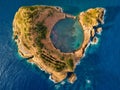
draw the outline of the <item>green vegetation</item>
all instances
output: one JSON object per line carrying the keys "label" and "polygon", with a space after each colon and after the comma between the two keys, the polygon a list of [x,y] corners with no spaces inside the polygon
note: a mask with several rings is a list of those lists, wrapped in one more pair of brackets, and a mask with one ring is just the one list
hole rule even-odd
{"label": "green vegetation", "polygon": [[[24,22],[28,24],[28,23],[32,23],[32,21],[38,17],[39,13],[38,7],[36,6],[24,6],[20,8],[20,9],[22,13],[23,14],[18,13],[18,17],[21,23],[22,22]],[[22,20],[23,21],[21,21],[21,20]]]}
{"label": "green vegetation", "polygon": [[36,45],[42,49],[44,45],[41,41],[41,39],[45,39],[46,37],[47,32],[47,28],[42,22],[38,22],[36,25],[35,29],[34,27],[35,33],[37,34],[37,38],[36,36],[35,41]]}
{"label": "green vegetation", "polygon": [[15,35],[14,38],[15,40],[18,39],[18,35]]}
{"label": "green vegetation", "polygon": [[92,25],[96,25],[98,19],[99,19],[101,12],[100,14],[101,10],[99,9],[92,9],[90,10],[85,12],[83,18],[84,25],[86,25],[88,27]]}
{"label": "green vegetation", "polygon": [[47,16],[48,17],[53,16],[53,12],[51,11],[50,10]]}
{"label": "green vegetation", "polygon": [[44,61],[44,63],[50,67],[52,67],[55,71],[59,72],[63,70],[66,66],[66,64],[62,62],[58,61],[53,57],[49,55],[41,54],[41,56]]}
{"label": "green vegetation", "polygon": [[83,20],[84,24],[88,26],[91,25],[92,25],[93,22],[92,21],[91,16],[90,18],[89,14],[85,14],[87,15],[84,15],[84,19]]}
{"label": "green vegetation", "polygon": [[[48,17],[53,15],[52,11],[56,10],[55,9],[51,7],[47,6],[43,7],[42,5],[41,7],[36,5],[34,6],[24,6],[20,9],[25,10],[25,13],[24,14],[27,19],[24,21],[28,21],[31,22],[31,21],[39,16],[39,14],[40,14],[46,10],[46,9],[49,10],[49,14],[46,16]],[[29,20],[29,19],[30,19],[31,20]]]}
{"label": "green vegetation", "polygon": [[42,23],[44,22],[38,22],[36,25],[35,30],[37,33],[40,39],[45,39],[46,37],[47,31],[47,27]]}
{"label": "green vegetation", "polygon": [[41,41],[40,37],[37,37],[35,40],[36,45],[39,47],[41,48],[39,49],[42,49],[44,45],[45,44],[41,43]]}
{"label": "green vegetation", "polygon": [[32,11],[33,11],[37,8],[35,6],[31,6],[28,8]]}
{"label": "green vegetation", "polygon": [[73,59],[69,59],[67,60],[66,61],[66,62],[68,66],[72,71],[74,66]]}
{"label": "green vegetation", "polygon": [[63,56],[61,56],[60,59],[63,60],[66,58]]}

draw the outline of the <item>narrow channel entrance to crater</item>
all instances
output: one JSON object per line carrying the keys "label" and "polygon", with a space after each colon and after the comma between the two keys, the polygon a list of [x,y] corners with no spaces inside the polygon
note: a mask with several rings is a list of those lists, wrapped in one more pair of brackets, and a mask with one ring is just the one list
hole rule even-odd
{"label": "narrow channel entrance to crater", "polygon": [[62,52],[69,53],[67,52],[72,52],[76,50],[82,45],[83,39],[84,38],[82,29],[80,25],[79,24],[78,20],[75,20],[71,18],[65,18],[67,19],[63,19],[57,22],[54,26],[51,32],[51,33],[50,37],[52,42],[55,47],[56,48],[60,50]]}

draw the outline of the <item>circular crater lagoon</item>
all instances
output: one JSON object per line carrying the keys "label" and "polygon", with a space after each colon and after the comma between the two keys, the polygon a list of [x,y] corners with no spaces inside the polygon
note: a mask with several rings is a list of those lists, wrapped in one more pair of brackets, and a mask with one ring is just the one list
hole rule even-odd
{"label": "circular crater lagoon", "polygon": [[62,52],[69,53],[67,52],[72,52],[78,49],[82,45],[84,37],[83,35],[83,31],[78,21],[78,20],[73,19],[69,18],[65,18],[67,19],[63,19],[57,22],[54,26],[51,32],[51,33],[50,37],[52,42],[55,47],[56,48],[60,50]]}

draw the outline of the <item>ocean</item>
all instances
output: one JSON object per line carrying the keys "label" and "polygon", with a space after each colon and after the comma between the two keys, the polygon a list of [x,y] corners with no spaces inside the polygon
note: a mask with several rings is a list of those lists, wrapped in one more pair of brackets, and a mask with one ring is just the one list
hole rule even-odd
{"label": "ocean", "polygon": [[[120,22],[120,5],[119,0],[66,0],[0,0],[0,90],[120,90],[120,34],[120,28],[119,30]],[[101,7],[105,8],[106,9],[105,20],[105,24],[101,27],[103,27],[102,35],[98,35],[99,39],[99,41],[97,45],[90,45],[87,49],[85,55],[77,66],[75,72],[77,75],[77,79],[74,84],[72,84],[68,83],[67,80],[62,81],[64,82],[54,84],[50,79],[49,81],[49,75],[46,73],[42,71],[36,66],[26,62],[28,61],[20,56],[17,51],[17,46],[12,37],[13,30],[12,29],[12,24],[14,16],[19,7],[24,6],[28,6],[30,5],[45,5],[58,6],[62,7],[64,12],[70,14],[74,15],[78,15],[81,11],[84,11],[90,8]]]}

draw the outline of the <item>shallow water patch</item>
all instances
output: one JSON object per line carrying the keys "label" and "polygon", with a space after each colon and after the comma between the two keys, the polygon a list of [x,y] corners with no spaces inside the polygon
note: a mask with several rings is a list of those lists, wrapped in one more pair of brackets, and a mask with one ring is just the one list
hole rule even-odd
{"label": "shallow water patch", "polygon": [[65,18],[67,19],[63,19],[57,22],[53,28],[53,31],[52,29],[50,37],[53,44],[58,50],[59,48],[61,52],[66,52],[64,53],[71,52],[72,52],[76,50],[82,45],[83,40],[84,36],[83,38],[83,32],[81,26],[79,24],[78,20],[77,20],[70,18]]}

